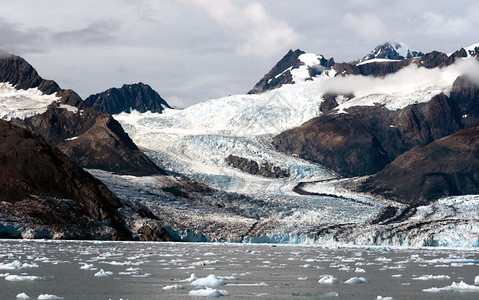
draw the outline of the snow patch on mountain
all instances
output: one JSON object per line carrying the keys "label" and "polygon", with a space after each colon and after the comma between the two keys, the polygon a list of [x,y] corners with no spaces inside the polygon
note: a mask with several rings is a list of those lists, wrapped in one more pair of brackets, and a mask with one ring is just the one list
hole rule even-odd
{"label": "snow patch on mountain", "polygon": [[[24,119],[39,114],[44,113],[52,102],[60,101],[60,97],[58,97],[54,94],[46,95],[37,88],[32,88],[25,90],[17,90],[11,83],[3,82],[0,85],[0,118],[8,121],[14,118]],[[69,106],[62,104],[63,108],[74,109]]]}
{"label": "snow patch on mountain", "polygon": [[304,64],[300,66],[296,69],[292,69],[291,74],[293,78],[293,83],[298,83],[303,82],[311,78],[310,76],[309,69],[312,67],[319,67],[325,68],[320,65],[321,59],[325,59],[322,55],[318,55],[313,53],[307,53],[300,55],[298,59]]}
{"label": "snow patch on mountain", "polygon": [[363,65],[371,63],[375,63],[392,62],[396,62],[401,60],[388,59],[382,58],[374,58],[369,60],[363,61],[355,65],[358,66]]}

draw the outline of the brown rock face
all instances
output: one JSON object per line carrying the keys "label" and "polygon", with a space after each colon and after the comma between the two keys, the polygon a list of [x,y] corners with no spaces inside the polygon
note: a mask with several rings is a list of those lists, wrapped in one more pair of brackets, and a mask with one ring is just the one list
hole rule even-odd
{"label": "brown rock face", "polygon": [[433,142],[425,146],[418,146],[396,158],[393,162],[365,182],[360,189],[395,199],[401,202],[413,205],[420,205],[448,195],[454,195],[475,194],[479,193],[479,126],[474,126]]}
{"label": "brown rock face", "polygon": [[[79,238],[84,237],[94,238],[90,235],[99,226],[97,222],[107,222],[109,227],[114,228],[114,233],[108,238],[115,239],[128,239],[132,236],[125,228],[122,221],[115,210],[121,206],[116,196],[101,182],[70,161],[63,153],[43,142],[27,130],[14,126],[8,122],[0,120],[0,191],[0,200],[3,208],[4,220],[14,216],[39,220],[43,223],[49,223],[67,231],[69,227],[82,230],[75,236]],[[71,199],[71,202],[60,199]]]}
{"label": "brown rock face", "polygon": [[[435,140],[452,134],[464,127],[462,120],[464,114],[475,111],[478,98],[475,90],[471,90],[465,94],[458,92],[451,93],[451,98],[447,97],[443,94],[436,96],[427,103],[415,105],[396,111],[391,111],[381,107],[351,107],[346,115],[333,112],[319,116],[296,128],[284,132],[273,138],[273,143],[279,151],[298,155],[303,158],[319,163],[346,177],[369,175],[378,172],[398,156],[417,145],[425,145]],[[478,121],[479,117],[472,113],[468,122]]]}
{"label": "brown rock face", "polygon": [[378,140],[371,134],[366,126],[357,118],[351,114],[331,114],[321,117],[312,119],[299,127],[284,132],[274,138],[273,143],[280,151],[290,154],[297,155],[302,158],[321,164],[328,168],[333,170],[341,175],[350,177],[374,173],[383,168],[389,161],[388,157]]}
{"label": "brown rock face", "polygon": [[161,174],[165,175],[166,173],[147,158],[137,147],[129,137],[122,129],[120,124],[109,115],[99,115],[95,120],[93,126],[78,136],[76,139],[64,142],[58,144],[59,149],[72,159],[76,163],[82,167],[94,169],[109,170],[119,174],[126,174],[138,176]]}

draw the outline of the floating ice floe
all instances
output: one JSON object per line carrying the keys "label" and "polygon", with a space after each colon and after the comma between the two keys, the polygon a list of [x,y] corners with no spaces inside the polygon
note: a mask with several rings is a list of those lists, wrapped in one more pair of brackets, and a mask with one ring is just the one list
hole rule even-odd
{"label": "floating ice floe", "polygon": [[182,280],[179,281],[181,282],[187,282],[191,283],[197,280],[199,278],[193,273],[191,273],[190,277],[186,279]]}
{"label": "floating ice floe", "polygon": [[200,266],[216,264],[217,262],[217,260],[203,260],[205,261],[200,261],[191,263],[190,265],[193,266]]}
{"label": "floating ice floe", "polygon": [[450,279],[450,276],[446,275],[423,275],[419,277],[411,278],[414,280],[420,280],[424,281],[431,280],[446,280]]}
{"label": "floating ice floe", "polygon": [[162,289],[165,290],[180,290],[185,289],[185,287],[181,285],[177,284],[173,285],[171,285],[163,287]]}
{"label": "floating ice floe", "polygon": [[479,285],[479,276],[476,276],[474,280],[474,284],[477,285]]}
{"label": "floating ice floe", "polygon": [[369,282],[366,278],[360,277],[354,277],[349,279],[344,283],[349,284],[362,284],[369,283]]}
{"label": "floating ice floe", "polygon": [[20,261],[16,260],[10,263],[0,263],[0,270],[16,270],[28,268],[37,268],[40,266],[37,264],[33,264],[23,263],[23,265]]}
{"label": "floating ice floe", "polygon": [[298,280],[302,281],[307,280],[308,277],[298,277]]}
{"label": "floating ice floe", "polygon": [[357,267],[356,266],[355,272],[358,273],[365,273],[366,271],[364,269]]}
{"label": "floating ice floe", "polygon": [[220,290],[208,288],[200,290],[193,290],[189,292],[190,297],[191,296],[198,297],[216,297],[227,296],[230,294],[225,290]]}
{"label": "floating ice floe", "polygon": [[215,275],[214,274],[210,274],[209,276],[204,278],[200,278],[191,282],[192,285],[197,286],[215,287],[219,286],[223,286],[227,284],[227,281],[224,280],[219,278]]}
{"label": "floating ice floe", "polygon": [[49,294],[43,294],[39,295],[37,299],[42,300],[53,300],[64,299],[64,298],[56,296],[57,295]]}
{"label": "floating ice floe", "polygon": [[375,260],[379,262],[388,262],[392,261],[392,259],[381,256],[381,257],[376,258]]}
{"label": "floating ice floe", "polygon": [[95,277],[106,277],[114,274],[112,273],[114,272],[108,271],[104,271],[104,269],[99,269],[101,270],[94,274]]}
{"label": "floating ice floe", "polygon": [[5,277],[5,280],[10,281],[40,281],[45,279],[42,277],[37,276],[19,275],[9,275]]}
{"label": "floating ice floe", "polygon": [[318,281],[319,283],[324,284],[338,284],[341,282],[338,279],[331,275],[323,275]]}
{"label": "floating ice floe", "polygon": [[83,266],[80,267],[80,269],[87,270],[97,270],[97,267],[92,264],[84,263]]}
{"label": "floating ice floe", "polygon": [[30,297],[25,293],[21,293],[17,295],[16,298],[17,299],[30,299]]}
{"label": "floating ice floe", "polygon": [[394,298],[390,297],[383,297],[379,295],[376,299],[379,300],[394,300]]}
{"label": "floating ice floe", "polygon": [[479,286],[471,285],[468,284],[462,281],[458,283],[454,282],[449,286],[444,287],[440,288],[435,287],[427,289],[423,289],[424,292],[430,292],[434,293],[443,292],[479,292]]}

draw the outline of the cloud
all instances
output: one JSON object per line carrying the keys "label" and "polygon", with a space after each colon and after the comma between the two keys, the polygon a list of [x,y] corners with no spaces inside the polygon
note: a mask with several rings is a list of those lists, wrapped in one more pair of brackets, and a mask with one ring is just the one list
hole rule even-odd
{"label": "cloud", "polygon": [[417,91],[421,89],[432,87],[438,90],[442,90],[450,88],[457,77],[461,75],[466,75],[479,85],[479,62],[475,59],[468,59],[466,60],[461,60],[452,65],[442,68],[427,69],[413,64],[393,74],[388,75],[384,77],[369,77],[358,75],[343,77],[339,76],[326,81],[318,87],[322,93],[327,92],[331,92],[339,94],[347,94],[352,93],[358,98],[375,94],[386,94],[405,93]]}
{"label": "cloud", "polygon": [[1,30],[0,39],[0,48],[14,53],[37,52],[42,52],[43,50],[40,43],[44,36],[44,30],[41,28],[34,28],[25,30],[21,30],[17,24],[10,22],[3,20],[5,19],[0,18],[0,26]]}
{"label": "cloud", "polygon": [[343,24],[350,30],[356,33],[360,38],[368,40],[373,40],[382,39],[386,37],[386,32],[385,27],[382,21],[377,17],[373,15],[365,14],[358,16],[354,15],[348,12],[343,18]]}
{"label": "cloud", "polygon": [[282,51],[292,46],[299,40],[299,34],[287,23],[268,14],[263,5],[257,2],[251,2],[244,8],[236,7],[231,0],[188,0],[206,10],[215,21],[226,30],[230,30],[240,36],[241,43],[236,46],[236,53],[242,56],[263,57],[267,57]]}
{"label": "cloud", "polygon": [[53,39],[60,42],[63,42],[87,45],[94,44],[102,44],[111,42],[114,38],[113,32],[120,27],[119,23],[115,21],[110,21],[100,20],[91,23],[84,28],[68,31],[64,31],[58,32],[52,35]]}

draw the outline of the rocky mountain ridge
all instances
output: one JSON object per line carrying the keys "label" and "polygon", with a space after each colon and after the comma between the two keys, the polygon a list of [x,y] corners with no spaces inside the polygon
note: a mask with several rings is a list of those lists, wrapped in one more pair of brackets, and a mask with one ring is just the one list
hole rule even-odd
{"label": "rocky mountain ridge", "polygon": [[120,88],[111,88],[101,93],[92,95],[86,98],[85,101],[87,105],[103,113],[116,114],[123,112],[129,113],[133,110],[143,113],[147,111],[157,113],[161,113],[166,108],[171,108],[167,102],[155,91],[148,85],[141,82],[134,84],[124,85]]}
{"label": "rocky mountain ridge", "polygon": [[[392,43],[388,42],[378,46],[368,54],[362,58],[352,62],[335,62],[334,58],[326,59],[320,54],[321,59],[316,63],[306,66],[309,73],[307,80],[311,80],[320,75],[332,77],[336,76],[359,75],[380,77],[394,73],[407,66],[414,64],[421,67],[432,68],[448,66],[452,64],[459,59],[472,56],[476,58],[479,51],[479,44],[461,48],[450,54],[434,51],[425,54],[419,51],[410,50],[408,46],[403,43]],[[251,94],[260,93],[278,88],[285,84],[295,84],[290,72],[306,65],[298,58],[306,53],[298,48],[295,52],[291,50],[247,93]]]}

